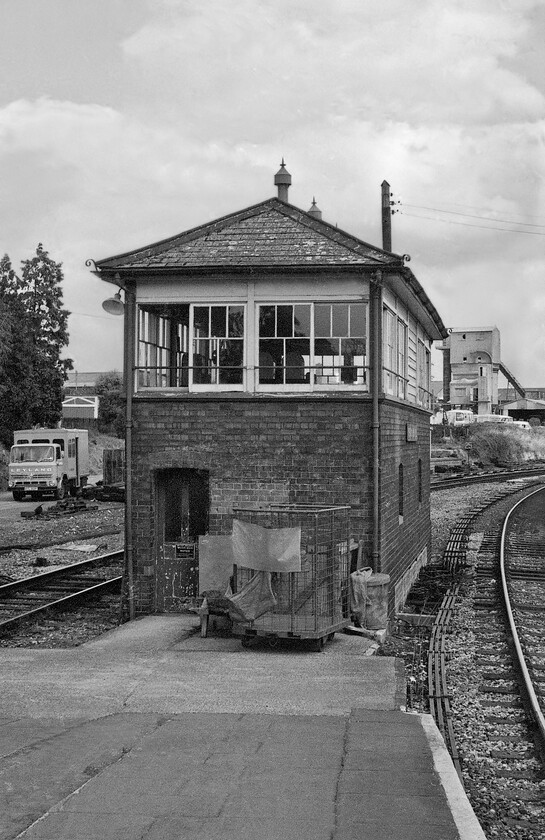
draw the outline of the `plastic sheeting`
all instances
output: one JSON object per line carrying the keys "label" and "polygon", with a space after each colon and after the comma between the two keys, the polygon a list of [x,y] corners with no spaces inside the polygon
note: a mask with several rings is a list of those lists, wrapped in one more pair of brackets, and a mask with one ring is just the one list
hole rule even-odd
{"label": "plastic sheeting", "polygon": [[198,543],[199,547],[199,593],[211,590],[219,590],[222,594],[226,591],[233,573],[233,555],[231,535],[224,535],[214,536],[207,535],[199,537]]}
{"label": "plastic sheeting", "polygon": [[277,600],[272,589],[270,572],[261,571],[256,573],[238,593],[228,598],[229,604],[229,616],[233,622],[250,622],[272,609],[277,604]]}
{"label": "plastic sheeting", "polygon": [[268,528],[234,519],[233,524],[232,539],[233,561],[238,565],[258,571],[279,572],[301,572],[301,527],[279,528]]}
{"label": "plastic sheeting", "polygon": [[369,629],[385,629],[387,625],[387,607],[389,575],[383,574],[374,574],[371,568],[367,567],[353,572],[350,576],[350,609],[360,626]]}

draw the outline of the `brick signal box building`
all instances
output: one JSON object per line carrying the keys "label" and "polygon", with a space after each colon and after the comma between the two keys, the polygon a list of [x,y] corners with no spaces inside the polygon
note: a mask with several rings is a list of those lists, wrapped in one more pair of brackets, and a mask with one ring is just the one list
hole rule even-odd
{"label": "brick signal box building", "polygon": [[127,504],[126,553],[130,615],[179,609],[194,583],[169,567],[167,546],[186,545],[202,534],[230,534],[234,507],[254,504],[351,505],[351,538],[363,548],[363,564],[390,575],[390,612],[399,609],[430,550],[429,472],[431,387],[430,382],[430,343],[448,335],[440,317],[402,257],[370,245],[323,221],[315,203],[307,213],[288,203],[289,176],[283,163],[275,178],[278,196],[155,244],[93,263],[98,276],[125,291],[125,375],[127,386]]}

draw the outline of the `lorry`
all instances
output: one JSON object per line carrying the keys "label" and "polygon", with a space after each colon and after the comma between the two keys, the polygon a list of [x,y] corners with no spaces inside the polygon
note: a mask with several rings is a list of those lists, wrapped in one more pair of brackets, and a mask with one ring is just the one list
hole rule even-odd
{"label": "lorry", "polygon": [[40,499],[46,496],[52,496],[56,499],[62,499],[68,493],[75,497],[87,483],[89,468],[88,430],[56,428],[52,429],[36,428],[36,429],[14,431],[14,444],[11,448],[8,472],[8,489],[11,490],[15,501],[21,501],[28,493],[32,499]]}

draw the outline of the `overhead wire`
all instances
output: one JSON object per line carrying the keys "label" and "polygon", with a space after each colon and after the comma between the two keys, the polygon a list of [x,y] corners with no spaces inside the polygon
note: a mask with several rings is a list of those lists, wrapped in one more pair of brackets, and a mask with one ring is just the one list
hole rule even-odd
{"label": "overhead wire", "polygon": [[[442,219],[437,217],[433,217],[409,213],[406,213],[402,210],[397,210],[403,215],[414,218],[423,219],[450,224],[466,226],[489,230],[511,233],[520,233],[541,236],[545,236],[545,232],[530,230],[518,229],[485,225],[480,225],[467,222],[457,221],[450,219]],[[435,210],[435,208],[430,208],[431,210]]]}
{"label": "overhead wire", "polygon": [[447,210],[443,210],[438,208],[418,205],[407,204],[403,204],[403,206],[410,207],[416,209],[421,209],[448,214],[489,221],[501,223],[520,225],[531,227],[537,227],[545,229],[545,224],[537,224],[525,222],[520,222],[513,220],[509,220],[479,215],[470,214]]}
{"label": "overhead wire", "polygon": [[[467,210],[475,210],[482,214],[490,212],[490,208],[477,207],[473,205],[468,205],[450,201],[444,202],[438,201],[435,203],[443,204],[449,207],[454,207],[463,208]],[[526,213],[514,213],[517,215],[535,219],[540,218],[545,220],[545,216],[536,214]],[[448,212],[438,209],[440,208],[432,208],[440,211],[438,212]],[[410,205],[414,207],[418,207],[418,205]],[[519,224],[519,222],[514,222],[515,224]],[[480,219],[483,216],[479,216]],[[522,224],[526,224],[523,221]]]}

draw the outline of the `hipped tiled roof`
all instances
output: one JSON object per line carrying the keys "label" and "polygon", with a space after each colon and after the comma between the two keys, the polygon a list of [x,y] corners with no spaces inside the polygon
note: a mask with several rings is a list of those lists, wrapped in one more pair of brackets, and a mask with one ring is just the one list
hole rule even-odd
{"label": "hipped tiled roof", "polygon": [[311,266],[376,266],[401,263],[401,258],[370,245],[276,198],[272,199],[146,247],[96,262],[99,271],[118,270],[132,270],[190,269],[219,267],[248,268],[254,267]]}

